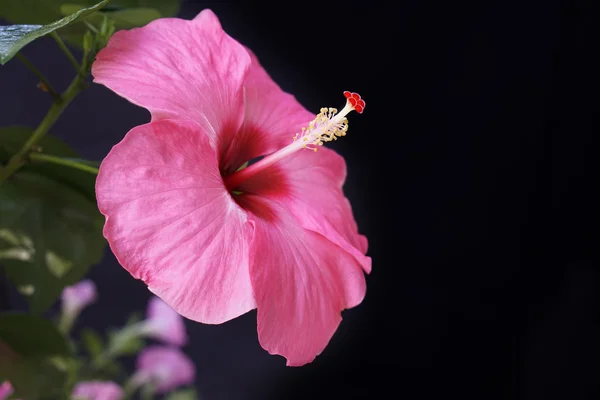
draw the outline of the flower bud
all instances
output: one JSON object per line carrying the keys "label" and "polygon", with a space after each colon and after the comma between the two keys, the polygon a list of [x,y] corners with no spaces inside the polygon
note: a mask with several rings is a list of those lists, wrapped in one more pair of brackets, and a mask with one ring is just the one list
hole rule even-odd
{"label": "flower bud", "polygon": [[172,345],[183,346],[187,341],[186,329],[183,318],[174,310],[158,297],[153,297],[149,302],[147,310],[147,319],[143,322],[140,330],[144,336],[156,339]]}
{"label": "flower bud", "polygon": [[147,347],[138,357],[137,362],[137,371],[134,378],[138,386],[145,385],[153,385],[155,393],[166,393],[171,391],[178,387],[191,384],[195,378],[195,367],[191,360],[180,350],[176,348],[160,346]]}
{"label": "flower bud", "polygon": [[122,388],[117,384],[111,381],[84,381],[84,382],[77,383],[72,392],[73,399],[80,400],[119,400],[123,398],[124,392]]}

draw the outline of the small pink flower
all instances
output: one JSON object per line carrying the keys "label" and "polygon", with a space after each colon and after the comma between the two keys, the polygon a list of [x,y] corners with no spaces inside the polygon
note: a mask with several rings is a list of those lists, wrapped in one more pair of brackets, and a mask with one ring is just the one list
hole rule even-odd
{"label": "small pink flower", "polygon": [[97,293],[95,284],[90,280],[83,280],[71,286],[64,288],[62,294],[62,308],[63,312],[69,315],[77,315],[86,307],[97,300]]}
{"label": "small pink flower", "polygon": [[124,397],[124,392],[119,385],[111,381],[86,381],[76,384],[72,392],[72,397],[84,400],[119,400]]}
{"label": "small pink flower", "polygon": [[13,388],[10,382],[8,381],[3,382],[5,383],[0,384],[0,400],[6,400],[13,392]]}
{"label": "small pink flower", "polygon": [[147,312],[147,319],[142,324],[141,330],[145,335],[162,341],[166,343],[178,346],[183,346],[187,341],[186,331],[184,322],[181,316],[168,305],[158,297],[152,297],[149,302]]}
{"label": "small pink flower", "polygon": [[[345,92],[346,105],[339,113],[333,108],[322,108],[318,116],[306,110],[293,96],[282,91],[250,51],[225,33],[213,12],[204,9],[194,20],[159,19],[141,28],[117,32],[98,55],[92,70],[95,80],[151,112],[152,122],[132,129],[110,152],[101,165],[96,185],[99,208],[106,217],[104,233],[119,263],[176,311],[191,320],[213,324],[222,323],[257,308],[259,342],[268,352],[285,356],[289,365],[301,365],[313,360],[324,349],[341,321],[341,311],[360,304],[366,292],[365,273],[371,271],[371,259],[366,256],[367,239],[359,234],[350,205],[342,190],[347,170],[343,157],[321,145],[346,134],[349,111],[362,112],[366,104],[357,93]],[[266,157],[243,169],[245,163],[260,156]]]}
{"label": "small pink flower", "polygon": [[150,383],[154,385],[156,393],[166,393],[178,387],[192,384],[195,378],[195,367],[191,360],[182,352],[178,348],[157,346],[151,346],[142,351],[138,357],[137,362],[137,371],[133,379],[139,385]]}

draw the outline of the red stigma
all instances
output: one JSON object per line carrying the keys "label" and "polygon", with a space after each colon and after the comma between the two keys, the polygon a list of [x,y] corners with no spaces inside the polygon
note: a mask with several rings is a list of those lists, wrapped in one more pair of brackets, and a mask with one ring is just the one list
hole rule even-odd
{"label": "red stigma", "polygon": [[357,112],[360,114],[362,113],[365,107],[365,102],[358,93],[354,92],[344,91],[343,93],[345,97],[346,97],[348,101],[355,110]]}

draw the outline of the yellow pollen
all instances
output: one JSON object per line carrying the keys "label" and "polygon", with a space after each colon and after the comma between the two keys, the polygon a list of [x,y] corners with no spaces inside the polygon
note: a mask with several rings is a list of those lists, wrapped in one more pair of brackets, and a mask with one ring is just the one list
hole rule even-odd
{"label": "yellow pollen", "polygon": [[339,137],[346,135],[348,128],[348,119],[344,116],[354,109],[348,103],[339,114],[337,108],[321,108],[319,113],[314,120],[309,123],[307,127],[303,127],[300,133],[296,133],[292,140],[295,141],[302,138],[302,148],[310,149],[316,152],[318,150],[318,146],[322,146],[324,142],[335,141]]}

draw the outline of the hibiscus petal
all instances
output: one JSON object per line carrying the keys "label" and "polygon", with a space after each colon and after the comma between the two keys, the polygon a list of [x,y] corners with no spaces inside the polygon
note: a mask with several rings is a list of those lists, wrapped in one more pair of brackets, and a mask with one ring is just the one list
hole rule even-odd
{"label": "hibiscus petal", "polygon": [[[346,165],[342,156],[323,146],[316,152],[305,150],[300,150],[258,173],[239,187],[241,191],[260,194],[278,202],[295,216],[301,226],[322,235],[354,256],[368,274],[371,270],[371,258],[364,255],[369,247],[366,237],[358,233],[358,229],[351,206],[342,189],[346,176]],[[265,182],[278,181],[278,188],[266,188]]]}
{"label": "hibiscus petal", "polygon": [[258,313],[258,335],[261,346],[271,353],[285,356],[288,366],[299,366],[310,362],[322,352],[340,323],[342,310],[356,306],[363,300],[366,290],[365,276],[361,267],[349,254],[318,233],[300,227],[282,211],[278,211],[256,196],[247,195],[246,204],[254,216],[250,217],[255,229],[250,249],[250,269]]}
{"label": "hibiscus petal", "polygon": [[219,173],[215,152],[197,125],[191,122],[162,120],[133,128],[111,151],[102,163],[97,180],[96,189],[99,209],[106,217],[104,234],[119,262],[136,278],[145,281],[151,290],[184,317],[206,323],[222,323],[255,308],[248,268],[248,244],[252,233],[245,213],[233,200],[225,188]]}
{"label": "hibiscus petal", "polygon": [[243,123],[225,156],[226,162],[223,169],[225,174],[234,172],[241,164],[254,158],[271,153],[287,145],[293,141],[293,136],[314,119],[315,115],[302,106],[293,95],[285,92],[277,85],[262,66],[253,52],[247,48],[252,60],[251,65],[244,83],[245,115]]}
{"label": "hibiscus petal", "polygon": [[217,17],[209,10],[204,10],[192,21],[174,18],[166,18],[155,20],[144,27],[116,32],[110,39],[108,44],[98,55],[91,70],[95,81],[106,86],[135,104],[146,108],[152,113],[152,120],[169,118],[180,119],[190,119],[201,125],[202,129],[210,135],[216,145],[223,151],[229,147],[229,143],[243,120],[243,85],[251,60],[245,48],[223,31]]}

